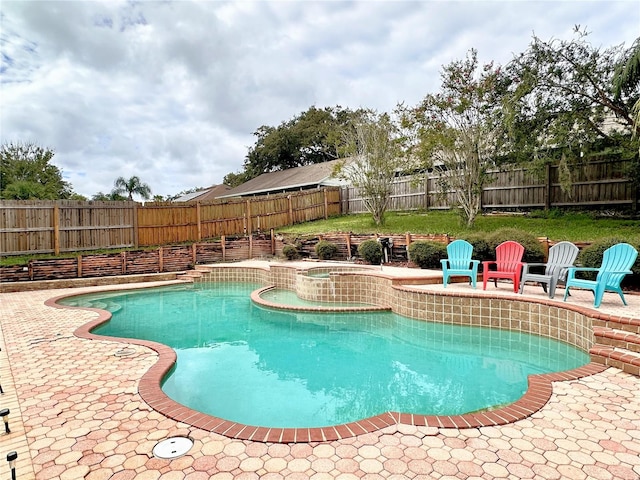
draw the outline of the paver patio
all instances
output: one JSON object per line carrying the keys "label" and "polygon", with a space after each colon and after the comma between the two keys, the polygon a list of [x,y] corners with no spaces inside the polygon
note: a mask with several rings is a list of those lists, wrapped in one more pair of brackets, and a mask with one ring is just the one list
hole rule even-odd
{"label": "paver patio", "polygon": [[[46,307],[45,300],[65,294],[89,292],[108,289],[103,286],[0,294],[0,381],[5,393],[0,396],[0,408],[10,408],[10,434],[0,434],[0,478],[10,478],[5,453],[18,451],[17,479],[145,479],[359,479],[496,479],[500,478],[541,479],[640,479],[640,378],[612,368],[582,379],[554,383],[550,401],[532,416],[504,426],[457,429],[395,425],[376,432],[332,442],[278,444],[234,440],[166,418],[146,405],[136,391],[141,376],[159,359],[156,353],[142,346],[131,346],[131,355],[120,355],[124,344],[110,341],[89,341],[73,336],[73,330],[97,317],[97,312]],[[196,442],[186,455],[171,461],[153,457],[152,449],[161,440],[174,436],[189,436]],[[610,314],[640,317],[640,295],[627,295],[629,306],[624,308],[616,294],[607,294],[600,310]],[[590,292],[576,292],[570,301],[587,307],[593,302]],[[509,286],[486,291],[488,295],[508,295]],[[526,295],[543,298],[542,289],[528,286]],[[393,275],[395,271],[386,267],[386,274]],[[456,284],[446,288],[467,288]],[[130,284],[113,288],[132,288]]]}

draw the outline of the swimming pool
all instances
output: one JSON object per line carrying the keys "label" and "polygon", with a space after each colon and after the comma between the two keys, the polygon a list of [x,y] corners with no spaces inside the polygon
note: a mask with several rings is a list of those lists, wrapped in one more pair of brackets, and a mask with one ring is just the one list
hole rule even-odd
{"label": "swimming pool", "polygon": [[276,311],[260,307],[249,300],[250,293],[261,285],[221,282],[154,288],[138,292],[114,293],[76,297],[59,302],[68,305],[97,307],[113,312],[112,320],[94,330],[96,334],[145,339],[169,345],[177,352],[177,366],[162,386],[169,397],[196,410],[239,423],[272,427],[311,427],[342,424],[390,411],[432,415],[455,415],[515,402],[527,390],[527,375],[571,369],[589,363],[588,355],[581,350],[558,341],[521,332],[419,321],[388,312],[317,313]]}

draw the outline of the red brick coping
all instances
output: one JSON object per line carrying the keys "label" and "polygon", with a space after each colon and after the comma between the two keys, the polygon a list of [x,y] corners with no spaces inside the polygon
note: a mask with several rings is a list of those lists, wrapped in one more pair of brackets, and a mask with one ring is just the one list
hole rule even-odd
{"label": "red brick coping", "polygon": [[[400,424],[441,428],[456,428],[460,429],[504,425],[526,418],[538,411],[549,401],[552,393],[552,382],[573,380],[602,372],[607,366],[592,362],[579,368],[557,373],[530,375],[528,379],[528,388],[524,395],[514,403],[491,410],[448,416],[429,415],[389,412],[341,425],[312,428],[272,428],[246,425],[226,420],[191,409],[169,398],[160,387],[166,374],[174,367],[177,357],[173,349],[163,344],[144,340],[104,336],[91,333],[96,327],[110,320],[111,312],[93,308],[61,306],[55,302],[70,295],[64,295],[45,301],[46,305],[57,308],[80,308],[96,312],[99,318],[76,329],[74,333],[77,337],[89,340],[108,340],[147,347],[158,353],[159,359],[140,379],[138,391],[143,400],[153,409],[167,417],[203,430],[242,440],[273,443],[298,443],[332,441],[377,431],[384,428]],[[599,316],[596,312],[589,311],[591,316]]]}

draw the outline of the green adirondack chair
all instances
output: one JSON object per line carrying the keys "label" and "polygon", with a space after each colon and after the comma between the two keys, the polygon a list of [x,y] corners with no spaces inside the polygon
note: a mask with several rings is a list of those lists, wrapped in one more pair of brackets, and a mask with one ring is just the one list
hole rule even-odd
{"label": "green adirondack chair", "polygon": [[472,287],[476,289],[476,283],[479,260],[472,260],[473,247],[470,243],[464,240],[459,239],[450,243],[447,247],[447,254],[448,258],[440,260],[442,265],[443,275],[443,284],[445,288],[451,276],[466,276],[470,277]]}
{"label": "green adirondack chair", "polygon": [[[598,308],[606,291],[614,292],[618,293],[624,305],[627,305],[623,292],[620,285],[625,276],[632,273],[631,269],[638,255],[634,247],[626,243],[620,243],[609,248],[604,252],[601,266],[597,268],[569,267],[568,271],[564,299],[566,301],[570,288],[575,287],[592,290],[594,294],[594,307]],[[595,280],[588,280],[575,278],[576,273],[582,271],[589,271],[598,272]]]}

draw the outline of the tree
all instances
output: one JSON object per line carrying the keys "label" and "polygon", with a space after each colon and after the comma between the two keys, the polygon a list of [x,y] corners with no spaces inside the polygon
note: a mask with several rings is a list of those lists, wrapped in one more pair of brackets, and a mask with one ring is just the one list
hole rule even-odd
{"label": "tree", "polygon": [[247,181],[264,173],[284,170],[301,166],[324,162],[338,158],[337,148],[342,129],[360,115],[361,110],[353,111],[340,107],[319,109],[313,106],[294,118],[275,127],[269,126],[261,126],[253,133],[257,138],[255,145],[250,148],[244,162],[244,172],[225,177],[225,184],[234,183],[240,180]]}
{"label": "tree", "polygon": [[359,189],[365,206],[372,215],[376,225],[384,224],[384,216],[390,200],[391,190],[396,174],[405,164],[402,146],[402,139],[398,125],[386,114],[379,115],[372,111],[362,115],[360,120],[351,127],[344,130],[343,135],[344,140],[342,151],[348,159],[339,163],[334,173],[339,177],[347,180],[355,187]]}
{"label": "tree", "polygon": [[502,70],[491,63],[479,68],[476,50],[471,49],[464,60],[455,61],[444,67],[441,76],[441,92],[427,95],[417,107],[407,109],[401,106],[404,125],[411,131],[413,155],[420,159],[425,168],[431,168],[440,173],[438,182],[441,194],[454,193],[464,223],[471,228],[480,210],[482,190],[489,177],[487,171],[493,164],[502,144],[503,132],[500,121],[500,93],[502,86]]}
{"label": "tree", "polygon": [[244,183],[250,179],[246,173],[247,172],[238,172],[234,173],[228,173],[223,179],[223,184],[232,187],[236,187]]}
{"label": "tree", "polygon": [[514,58],[506,67],[509,94],[505,96],[505,118],[512,143],[512,151],[517,152],[527,161],[545,162],[561,159],[569,163],[593,150],[601,151],[606,148],[627,152],[634,150],[630,141],[632,131],[638,132],[639,126],[634,125],[632,109],[639,97],[638,85],[628,81],[638,76],[631,67],[625,75],[616,73],[635,50],[625,51],[622,45],[601,50],[588,43],[588,33],[576,25],[575,37],[569,41],[554,39],[544,41],[535,36],[527,50]]}
{"label": "tree", "polygon": [[[640,37],[635,40],[633,47],[629,49],[625,59],[619,62],[614,73],[613,84],[614,99],[619,101],[624,92],[637,92],[640,87]],[[637,137],[640,132],[640,96],[639,96],[632,108],[633,128],[633,138]],[[640,179],[640,171],[636,177]],[[640,141],[639,143],[639,153],[640,151]]]}
{"label": "tree", "polygon": [[128,179],[121,177],[117,178],[114,183],[115,189],[111,192],[117,194],[122,194],[126,193],[128,196],[128,200],[133,200],[133,195],[135,194],[140,196],[147,201],[151,196],[151,190],[149,186],[141,181],[138,176],[133,176]]}
{"label": "tree", "polygon": [[127,198],[118,193],[113,191],[108,194],[106,194],[100,191],[92,196],[92,201],[123,201],[127,200]]}
{"label": "tree", "polygon": [[0,197],[6,199],[42,199],[46,200],[67,199],[74,195],[70,184],[62,179],[62,174],[59,168],[50,163],[55,153],[50,149],[41,147],[33,143],[5,143],[0,148]]}

